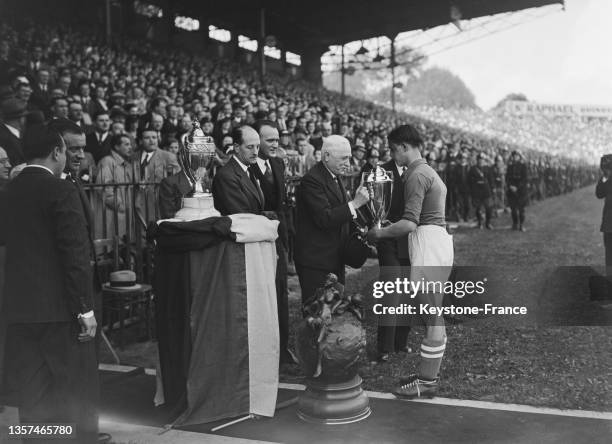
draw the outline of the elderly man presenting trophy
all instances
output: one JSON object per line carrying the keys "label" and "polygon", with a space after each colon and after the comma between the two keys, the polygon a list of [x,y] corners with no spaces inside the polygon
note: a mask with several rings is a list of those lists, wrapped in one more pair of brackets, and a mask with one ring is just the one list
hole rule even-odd
{"label": "elderly man presenting trophy", "polygon": [[[446,187],[438,175],[422,158],[420,150],[423,144],[421,136],[413,126],[403,125],[391,131],[388,137],[389,144],[398,165],[407,167],[403,174],[404,192],[404,212],[400,220],[384,228],[372,227],[367,236],[369,241],[374,242],[384,239],[400,238],[408,234],[409,250],[411,266],[410,273],[410,281],[441,282],[443,286],[450,274],[454,256],[452,238],[446,231],[445,211]],[[433,315],[419,315],[420,320],[426,327],[426,334],[421,345],[420,360],[416,373],[400,379],[399,384],[394,391],[395,396],[408,397],[432,396],[437,392],[439,371],[446,344],[446,335],[443,316]],[[412,301],[418,305],[442,307],[443,295],[433,292],[419,292]],[[417,306],[416,312],[421,313]]]}
{"label": "elderly man presenting trophy", "polygon": [[295,251],[294,258],[301,288],[302,303],[309,300],[318,288],[322,286],[329,273],[334,273],[340,282],[344,283],[344,267],[351,259],[346,250],[351,234],[351,222],[357,218],[357,210],[365,205],[370,198],[366,187],[359,187],[353,200],[349,200],[343,184],[339,177],[349,172],[351,152],[349,140],[341,136],[333,135],[324,139],[322,149],[322,160],[307,172],[301,180],[297,193],[297,209]]}
{"label": "elderly man presenting trophy", "polygon": [[213,216],[220,216],[219,212],[215,210],[211,190],[212,181],[211,172],[216,152],[216,148],[212,137],[206,136],[200,126],[199,122],[195,120],[191,131],[183,135],[177,157],[183,171],[163,179],[160,184],[159,197],[160,214],[162,219],[176,218],[186,221],[202,219]]}

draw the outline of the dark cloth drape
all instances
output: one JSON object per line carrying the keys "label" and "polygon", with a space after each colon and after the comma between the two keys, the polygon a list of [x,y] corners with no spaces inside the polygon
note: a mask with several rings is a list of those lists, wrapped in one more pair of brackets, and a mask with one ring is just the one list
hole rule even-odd
{"label": "dark cloth drape", "polygon": [[[156,240],[156,274],[154,283],[156,298],[156,318],[160,364],[166,404],[173,406],[184,400],[188,401],[188,409],[178,421],[183,424],[188,418],[190,423],[211,421],[217,417],[229,417],[243,413],[249,404],[246,290],[244,245],[233,241],[234,235],[230,232],[231,222],[230,217],[212,217],[204,220],[177,223],[167,222],[149,228],[149,236]],[[224,391],[230,382],[237,395],[229,398]]]}
{"label": "dark cloth drape", "polygon": [[152,223],[148,226],[147,233],[148,239],[154,239],[157,243],[157,248],[167,252],[185,252],[195,250],[201,250],[224,240],[235,240],[235,236],[230,230],[232,223],[230,217],[210,217],[206,219],[187,222],[164,222],[160,224]]}

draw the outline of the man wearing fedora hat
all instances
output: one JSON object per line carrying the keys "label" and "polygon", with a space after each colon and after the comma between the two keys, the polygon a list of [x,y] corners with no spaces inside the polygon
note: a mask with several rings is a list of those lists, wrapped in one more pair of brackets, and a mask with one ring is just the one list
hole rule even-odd
{"label": "man wearing fedora hat", "polygon": [[2,121],[0,124],[0,144],[6,151],[10,160],[11,164],[15,166],[24,163],[25,161],[22,149],[22,134],[25,129],[27,112],[27,103],[14,97],[9,97],[0,103],[0,109]]}

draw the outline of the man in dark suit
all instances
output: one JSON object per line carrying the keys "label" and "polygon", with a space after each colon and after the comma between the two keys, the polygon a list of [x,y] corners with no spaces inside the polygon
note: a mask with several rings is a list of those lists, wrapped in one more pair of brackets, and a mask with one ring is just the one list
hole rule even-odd
{"label": "man in dark suit", "polygon": [[213,180],[212,190],[215,208],[224,216],[239,213],[248,213],[261,214],[265,207],[264,196],[259,181],[256,177],[256,172],[260,141],[258,133],[250,126],[244,125],[233,129],[232,134],[234,145],[234,153],[230,160],[221,168],[217,172]]}
{"label": "man in dark suit", "polygon": [[8,324],[5,355],[7,357],[2,389],[19,408],[21,423],[75,423],[79,443],[92,443],[97,441],[97,407],[99,388],[94,342],[97,325],[93,311],[94,305],[91,284],[90,250],[83,211],[76,188],[69,182],[58,179],[66,163],[66,148],[61,136],[49,128],[40,125],[27,130],[24,142],[24,154],[29,164],[8,186],[0,207],[12,209],[0,217],[0,243],[6,245],[6,278],[3,310]]}
{"label": "man in dark suit", "polygon": [[596,187],[595,193],[597,198],[601,199],[605,199],[601,225],[600,230],[603,234],[605,253],[605,258],[606,272],[607,276],[612,276],[612,179],[612,165],[610,162],[610,155],[606,155],[602,160],[601,165],[601,175]]}
{"label": "man in dark suit", "polygon": [[483,153],[479,153],[477,159],[477,164],[471,167],[468,174],[468,180],[472,202],[477,218],[479,228],[483,229],[483,223],[481,210],[484,206],[485,214],[485,225],[487,229],[492,229],[491,221],[493,213],[492,193],[492,180],[490,168],[486,165],[487,159]]}
{"label": "man in dark suit", "polygon": [[524,226],[525,216],[525,208],[528,202],[528,174],[527,167],[520,152],[516,150],[511,153],[511,159],[507,169],[506,178],[508,204],[511,209],[511,214],[513,223],[512,230],[526,231]]}
{"label": "man in dark suit", "polygon": [[49,111],[50,93],[50,88],[49,81],[50,75],[47,69],[42,68],[38,70],[36,80],[33,84],[33,92],[30,101],[38,109],[42,111],[47,115]]}
{"label": "man in dark suit", "polygon": [[110,118],[108,112],[103,111],[93,116],[94,127],[94,131],[86,136],[87,152],[91,153],[96,163],[101,159],[110,154],[111,150],[110,141]]}
{"label": "man in dark suit", "polygon": [[25,162],[22,150],[22,134],[25,128],[27,111],[27,104],[21,100],[11,97],[4,100],[0,107],[2,121],[0,124],[0,144],[6,151],[11,163],[14,167]]}
{"label": "man in dark suit", "polygon": [[285,163],[277,157],[280,139],[278,130],[274,122],[264,120],[256,123],[256,128],[260,138],[260,148],[255,171],[264,195],[264,211],[272,212],[279,221],[279,237],[276,242],[276,248],[278,257],[276,275],[276,284],[277,306],[279,321],[280,344],[281,354],[280,359],[282,363],[297,364],[295,357],[288,347],[289,329],[287,268],[288,268],[288,246],[287,223],[285,215],[286,210],[284,206],[285,188]]}
{"label": "man in dark suit", "polygon": [[349,171],[349,162],[351,155],[350,143],[342,136],[334,135],[325,139],[322,148],[322,160],[303,176],[297,194],[297,220],[294,258],[302,292],[302,303],[311,298],[324,281],[327,273],[336,273],[340,282],[344,284],[344,271],[343,250],[349,235],[350,223],[356,216],[356,210],[369,201],[368,191],[364,188],[357,189],[354,200],[348,201],[345,188],[338,176],[345,174]]}
{"label": "man in dark suit", "polygon": [[[89,199],[86,194],[80,178],[81,164],[85,158],[86,138],[84,131],[75,123],[67,119],[55,119],[48,126],[61,135],[66,146],[66,162],[64,170],[61,177],[72,184],[78,192],[79,198],[83,211],[85,217],[86,227],[91,254],[90,258],[93,262],[93,279],[91,283],[93,287],[94,303],[94,313],[97,319],[101,319],[102,315],[102,283],[96,261],[95,250],[93,242],[95,230],[94,223],[94,217]],[[101,343],[101,329],[96,329],[95,343],[96,353],[98,356]],[[101,433],[98,437],[98,441],[106,442],[111,439],[109,434]]]}
{"label": "man in dark suit", "polygon": [[173,218],[177,212],[181,209],[182,201],[183,197],[184,197],[193,191],[194,187],[183,170],[173,175],[165,178],[160,182],[159,193],[159,201],[160,217],[163,219]]}
{"label": "man in dark suit", "polygon": [[[405,268],[410,266],[408,247],[408,236],[395,239],[385,239],[378,242],[377,249],[380,271],[380,281],[393,281],[399,277],[405,276]],[[410,326],[400,324],[400,317],[380,316],[377,336],[378,362],[388,362],[390,352],[410,351],[406,344],[407,337],[410,331]],[[404,208],[403,183],[401,177],[406,167],[398,165],[393,159],[381,166],[384,170],[392,173],[394,181],[390,208],[387,218],[390,222],[395,223],[401,219]],[[398,294],[389,294],[389,298],[398,298]],[[392,306],[397,305],[398,299],[395,303],[385,303],[385,305]],[[392,158],[395,152],[391,152]]]}

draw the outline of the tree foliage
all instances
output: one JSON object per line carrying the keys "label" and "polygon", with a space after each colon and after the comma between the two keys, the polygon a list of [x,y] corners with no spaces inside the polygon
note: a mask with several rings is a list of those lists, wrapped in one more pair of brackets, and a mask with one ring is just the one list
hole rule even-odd
{"label": "tree foliage", "polygon": [[495,109],[502,107],[507,101],[528,101],[528,99],[525,94],[521,93],[509,93],[501,100],[498,103],[495,107]]}
{"label": "tree foliage", "polygon": [[437,67],[431,67],[421,72],[419,76],[409,81],[401,91],[401,101],[414,106],[438,106],[446,108],[475,108],[476,106],[474,94],[466,85],[461,78],[446,69]]}

